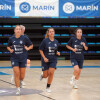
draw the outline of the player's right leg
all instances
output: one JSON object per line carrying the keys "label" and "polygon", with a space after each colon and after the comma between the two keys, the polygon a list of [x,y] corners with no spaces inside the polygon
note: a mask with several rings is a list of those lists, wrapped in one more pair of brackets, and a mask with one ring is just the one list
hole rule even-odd
{"label": "player's right leg", "polygon": [[43,78],[47,78],[48,76],[48,72],[49,68],[48,63],[46,63],[42,61],[42,72],[40,76],[40,82]]}
{"label": "player's right leg", "polygon": [[20,95],[20,76],[19,63],[17,60],[12,60],[11,62],[14,74],[14,79],[17,90],[16,93],[18,95]]}
{"label": "player's right leg", "polygon": [[13,68],[14,74],[14,78],[17,90],[16,93],[18,95],[20,95],[20,75],[19,66],[14,66]]}
{"label": "player's right leg", "polygon": [[74,70],[73,75],[70,80],[70,84],[74,86],[75,82],[75,79],[76,77],[79,73],[79,68],[78,63],[76,59],[71,59],[71,62]]}

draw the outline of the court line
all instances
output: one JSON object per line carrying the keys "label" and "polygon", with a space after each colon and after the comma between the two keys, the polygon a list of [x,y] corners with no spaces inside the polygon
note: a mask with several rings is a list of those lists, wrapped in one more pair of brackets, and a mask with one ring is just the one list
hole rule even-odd
{"label": "court line", "polygon": [[[57,100],[55,99],[54,99],[48,96],[41,94],[37,94],[47,98],[53,100]],[[5,81],[1,79],[0,80],[0,81],[10,84],[15,86],[16,85],[9,82]]]}
{"label": "court line", "polygon": [[9,82],[5,81],[1,79],[0,80],[0,81],[10,84],[15,86],[16,85]]}
{"label": "court line", "polygon": [[[83,68],[100,68],[100,66],[83,66]],[[0,69],[12,69],[12,67],[10,66],[1,66]],[[71,66],[57,66],[57,68],[74,68]],[[32,66],[29,68],[41,68],[41,66]]]}
{"label": "court line", "polygon": [[38,94],[40,95],[47,98],[53,100],[57,100],[50,97],[49,97],[42,94]]}

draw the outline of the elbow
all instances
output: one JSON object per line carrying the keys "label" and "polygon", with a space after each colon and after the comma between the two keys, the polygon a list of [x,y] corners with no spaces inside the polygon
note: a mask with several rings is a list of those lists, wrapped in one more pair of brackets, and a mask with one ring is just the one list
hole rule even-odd
{"label": "elbow", "polygon": [[68,45],[65,46],[68,48]]}
{"label": "elbow", "polygon": [[33,49],[33,43],[31,48]]}
{"label": "elbow", "polygon": [[8,49],[10,47],[7,47],[7,51]]}
{"label": "elbow", "polygon": [[69,47],[70,46],[66,45],[67,49],[69,49]]}
{"label": "elbow", "polygon": [[88,46],[85,50],[87,51],[88,50]]}
{"label": "elbow", "polygon": [[42,51],[43,53],[43,51],[39,49],[40,54]]}

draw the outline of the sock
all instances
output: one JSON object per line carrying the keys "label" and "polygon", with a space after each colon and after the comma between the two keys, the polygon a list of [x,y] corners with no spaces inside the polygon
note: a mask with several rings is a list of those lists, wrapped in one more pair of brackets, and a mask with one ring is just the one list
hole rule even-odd
{"label": "sock", "polygon": [[75,80],[75,84],[78,85],[78,80]]}
{"label": "sock", "polygon": [[75,80],[77,84],[78,81],[79,80]]}
{"label": "sock", "polygon": [[21,83],[23,80],[20,80]]}
{"label": "sock", "polygon": [[20,91],[20,87],[19,87],[16,89]]}
{"label": "sock", "polygon": [[72,78],[75,79],[75,76],[73,74]]}
{"label": "sock", "polygon": [[47,88],[49,88],[51,84],[47,84]]}

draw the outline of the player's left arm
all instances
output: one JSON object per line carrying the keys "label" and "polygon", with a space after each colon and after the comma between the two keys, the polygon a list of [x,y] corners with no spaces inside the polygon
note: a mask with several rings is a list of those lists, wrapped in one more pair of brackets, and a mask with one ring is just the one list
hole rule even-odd
{"label": "player's left arm", "polygon": [[27,51],[31,50],[32,48],[33,50],[33,44],[29,38],[27,37],[25,38],[26,44],[25,46],[24,46]]}
{"label": "player's left arm", "polygon": [[[58,52],[58,49],[56,53],[59,57],[60,56],[60,52]],[[57,48],[58,48],[60,44],[59,44],[57,40]]]}
{"label": "player's left arm", "polygon": [[84,42],[82,42],[83,46],[85,50],[88,50],[88,45],[85,38],[84,37]]}

